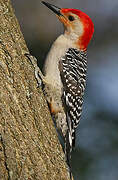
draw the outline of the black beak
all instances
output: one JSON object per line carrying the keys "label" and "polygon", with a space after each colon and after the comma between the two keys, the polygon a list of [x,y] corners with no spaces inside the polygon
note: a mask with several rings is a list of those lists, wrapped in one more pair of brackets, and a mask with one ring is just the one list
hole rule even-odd
{"label": "black beak", "polygon": [[63,15],[60,13],[61,8],[59,8],[56,6],[43,1],[41,2],[50,9],[56,14],[59,16]]}

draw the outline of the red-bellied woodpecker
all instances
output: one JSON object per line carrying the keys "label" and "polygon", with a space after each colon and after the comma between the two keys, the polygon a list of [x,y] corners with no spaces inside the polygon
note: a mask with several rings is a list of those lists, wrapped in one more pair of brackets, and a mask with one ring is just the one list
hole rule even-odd
{"label": "red-bellied woodpecker", "polygon": [[94,26],[92,21],[88,15],[81,11],[76,9],[68,9],[60,8],[43,1],[41,2],[45,5],[55,13],[60,21],[63,23],[65,29],[64,34],[60,35],[53,44],[47,56],[44,67],[44,75],[43,79],[45,86],[45,93],[48,103],[50,107],[51,114],[52,114],[55,120],[57,128],[60,133],[64,138],[65,142],[65,150],[67,163],[70,168],[70,162],[71,152],[75,144],[75,132],[80,120],[81,113],[82,111],[83,97],[86,84],[87,57],[87,47],[92,37],[94,30]]}

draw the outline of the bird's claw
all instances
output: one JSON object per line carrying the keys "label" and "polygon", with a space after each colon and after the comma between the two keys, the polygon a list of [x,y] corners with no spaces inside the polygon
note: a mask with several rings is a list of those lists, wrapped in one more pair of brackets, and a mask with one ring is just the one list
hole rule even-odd
{"label": "bird's claw", "polygon": [[37,64],[37,59],[33,56],[31,54],[25,53],[24,55],[29,59],[34,68],[35,74],[35,79],[36,77],[38,87],[42,87],[43,77],[43,75]]}

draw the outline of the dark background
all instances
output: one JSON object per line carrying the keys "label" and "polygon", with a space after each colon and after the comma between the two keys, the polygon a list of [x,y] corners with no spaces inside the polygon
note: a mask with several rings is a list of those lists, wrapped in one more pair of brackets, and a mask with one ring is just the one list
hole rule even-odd
{"label": "dark background", "polygon": [[[69,1],[63,0],[48,0],[48,2],[64,8],[77,8],[83,11],[89,15],[92,19],[94,23],[95,27],[95,31],[93,39],[90,44],[88,50],[88,69],[87,86],[85,94],[82,117],[81,118],[81,122],[78,128],[77,135],[76,149],[73,153],[72,157],[73,171],[76,180],[86,180],[117,180],[118,178],[118,108],[118,0],[67,0]],[[42,67],[46,55],[49,50],[51,45],[57,36],[63,32],[63,27],[57,19],[55,15],[38,0],[12,0],[13,5],[15,9],[15,13],[18,19],[27,44],[31,54],[35,56],[39,61],[39,66]]]}

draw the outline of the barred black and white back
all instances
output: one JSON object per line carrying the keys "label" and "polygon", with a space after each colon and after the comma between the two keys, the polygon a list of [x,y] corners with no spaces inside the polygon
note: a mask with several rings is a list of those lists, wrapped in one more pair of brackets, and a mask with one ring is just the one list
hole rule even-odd
{"label": "barred black and white back", "polygon": [[81,113],[82,111],[83,97],[86,84],[86,80],[87,60],[87,56],[86,52],[80,51],[76,49],[72,48],[69,48],[64,57],[62,57],[59,63],[59,67],[61,78],[63,85],[63,92],[62,99],[66,115],[66,119],[68,127],[67,133],[66,135],[65,150],[67,154],[67,161],[69,161],[69,157],[73,147],[75,146],[75,132],[80,120]]}

